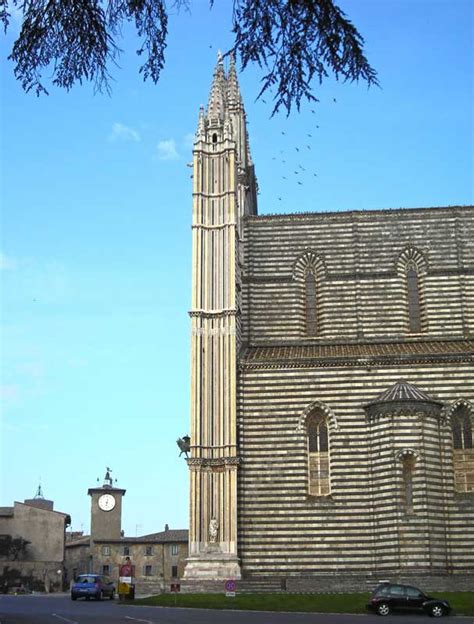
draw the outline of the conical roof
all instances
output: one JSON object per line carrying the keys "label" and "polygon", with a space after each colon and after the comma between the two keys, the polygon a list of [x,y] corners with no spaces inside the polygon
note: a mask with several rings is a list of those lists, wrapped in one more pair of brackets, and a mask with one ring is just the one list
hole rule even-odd
{"label": "conical roof", "polygon": [[435,400],[425,392],[421,390],[416,386],[404,380],[399,380],[382,393],[366,406],[381,404],[381,403],[404,402],[422,402],[443,405]]}

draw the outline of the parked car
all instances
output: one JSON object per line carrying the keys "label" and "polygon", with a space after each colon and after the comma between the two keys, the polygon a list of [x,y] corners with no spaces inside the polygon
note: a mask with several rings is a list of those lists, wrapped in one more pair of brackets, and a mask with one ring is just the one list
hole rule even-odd
{"label": "parked car", "polygon": [[373,592],[367,605],[368,609],[382,616],[387,616],[391,611],[406,612],[424,612],[434,617],[441,617],[450,613],[451,609],[449,603],[445,600],[433,598],[425,594],[419,589],[415,587],[407,585],[385,583],[378,586]]}
{"label": "parked car", "polygon": [[113,601],[115,594],[115,585],[110,579],[102,575],[94,574],[82,574],[75,579],[71,587],[71,599],[74,600],[83,596],[87,601],[92,597],[99,601],[104,597],[108,597]]}

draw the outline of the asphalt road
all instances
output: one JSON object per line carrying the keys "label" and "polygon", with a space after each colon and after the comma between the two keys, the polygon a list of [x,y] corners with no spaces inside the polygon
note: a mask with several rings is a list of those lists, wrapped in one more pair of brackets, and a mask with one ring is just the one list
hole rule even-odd
{"label": "asphalt road", "polygon": [[[231,611],[154,607],[146,607],[120,604],[116,601],[105,600],[100,602],[79,600],[72,602],[69,595],[61,594],[45,596],[38,595],[16,596],[0,596],[0,624],[187,624],[262,624],[358,624],[422,624],[431,622],[426,615],[395,615],[382,618],[374,615],[351,615],[282,613]],[[442,619],[443,624],[474,624],[474,617],[448,617]]]}

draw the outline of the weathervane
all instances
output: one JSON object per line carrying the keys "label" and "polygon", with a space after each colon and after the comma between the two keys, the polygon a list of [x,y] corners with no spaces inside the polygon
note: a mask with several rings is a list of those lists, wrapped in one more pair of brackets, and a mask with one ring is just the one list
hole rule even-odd
{"label": "weathervane", "polygon": [[[113,487],[113,481],[114,481],[111,476],[112,469],[110,467],[106,467],[106,471],[103,484],[103,487]],[[97,478],[97,482],[99,483],[101,479]],[[115,482],[117,482],[117,479],[115,479]]]}

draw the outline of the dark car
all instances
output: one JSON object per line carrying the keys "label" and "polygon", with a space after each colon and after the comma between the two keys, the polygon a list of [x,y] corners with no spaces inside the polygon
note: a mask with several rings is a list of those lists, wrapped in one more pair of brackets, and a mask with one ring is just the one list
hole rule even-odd
{"label": "dark car", "polygon": [[424,612],[434,617],[440,617],[450,613],[451,607],[447,601],[430,597],[414,586],[385,583],[378,586],[373,592],[367,605],[368,609],[374,611],[378,614],[384,616],[388,615],[391,611],[408,612]]}
{"label": "dark car", "polygon": [[74,600],[83,596],[88,601],[91,597],[100,600],[104,597],[108,597],[113,601],[115,594],[115,586],[113,582],[105,576],[96,574],[85,574],[77,576],[71,587],[71,599]]}

